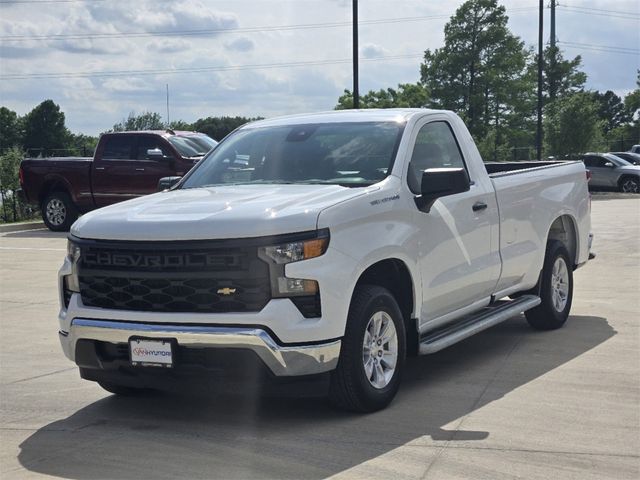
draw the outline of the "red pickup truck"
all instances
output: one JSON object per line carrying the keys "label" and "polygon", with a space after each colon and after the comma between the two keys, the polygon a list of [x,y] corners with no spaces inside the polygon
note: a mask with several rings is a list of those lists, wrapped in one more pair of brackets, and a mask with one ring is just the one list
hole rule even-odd
{"label": "red pickup truck", "polygon": [[157,191],[159,178],[184,175],[210,150],[217,145],[216,141],[202,133],[167,130],[105,133],[101,136],[93,157],[28,158],[23,160],[20,167],[20,181],[25,201],[40,206],[44,222],[52,231],[67,231],[79,215],[94,209]]}

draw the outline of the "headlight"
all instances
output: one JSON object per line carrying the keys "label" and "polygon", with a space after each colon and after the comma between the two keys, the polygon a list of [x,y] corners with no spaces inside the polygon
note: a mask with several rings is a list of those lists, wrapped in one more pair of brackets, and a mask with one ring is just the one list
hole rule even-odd
{"label": "headlight", "polygon": [[65,289],[71,292],[80,292],[79,283],[77,269],[77,264],[81,254],[81,250],[79,246],[72,241],[68,240],[67,247],[67,255],[72,265],[72,274],[64,276],[64,285]]}
{"label": "headlight", "polygon": [[264,253],[277,264],[285,264],[317,257],[323,255],[327,248],[329,241],[329,237],[325,237],[315,239],[289,243],[274,246],[264,247]]}
{"label": "headlight", "polygon": [[261,248],[259,256],[266,260],[270,265],[272,289],[272,296],[277,297],[305,296],[318,294],[318,283],[314,280],[285,277],[285,265],[290,263],[318,257],[326,252],[329,242],[328,230],[322,230],[316,238],[285,243]]}
{"label": "headlight", "polygon": [[79,258],[80,257],[80,253],[81,251],[79,246],[70,240],[68,240],[67,245],[67,254],[72,263],[75,264]]}

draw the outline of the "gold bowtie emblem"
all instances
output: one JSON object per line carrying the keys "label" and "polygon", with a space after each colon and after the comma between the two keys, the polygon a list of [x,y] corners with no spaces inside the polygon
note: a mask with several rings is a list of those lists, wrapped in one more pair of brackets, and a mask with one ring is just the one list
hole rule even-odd
{"label": "gold bowtie emblem", "polygon": [[223,295],[230,295],[235,293],[237,289],[233,288],[226,287],[217,290],[217,293]]}

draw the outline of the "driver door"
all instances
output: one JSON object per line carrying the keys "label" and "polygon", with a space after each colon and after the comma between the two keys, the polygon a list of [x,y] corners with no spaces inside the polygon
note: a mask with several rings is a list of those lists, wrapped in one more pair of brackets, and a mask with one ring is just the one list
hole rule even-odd
{"label": "driver door", "polygon": [[[171,151],[165,146],[160,143],[158,137],[150,135],[117,134],[108,137],[99,160],[93,162],[93,193],[96,206],[100,207],[152,193],[157,191],[157,183],[160,178],[173,175],[175,160]],[[147,149],[161,148],[164,156],[158,160],[147,159]]]}
{"label": "driver door", "polygon": [[427,213],[416,208],[415,221],[419,229],[419,265],[422,277],[423,301],[420,325],[422,329],[439,318],[478,303],[488,303],[499,278],[501,264],[498,247],[498,228],[499,216],[494,191],[488,178],[474,178],[467,166],[451,125],[445,120],[434,120],[439,117],[430,116],[427,121],[417,125],[412,155],[408,173],[408,183],[414,193],[418,191],[423,171],[428,168],[464,168],[470,176],[471,185],[469,191],[439,198]]}

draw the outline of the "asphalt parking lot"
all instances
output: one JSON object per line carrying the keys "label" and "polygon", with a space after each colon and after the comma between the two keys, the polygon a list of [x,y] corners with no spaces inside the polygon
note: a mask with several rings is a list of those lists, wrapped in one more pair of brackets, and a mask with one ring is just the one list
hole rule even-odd
{"label": "asphalt parking lot", "polygon": [[65,235],[39,230],[6,233],[0,236],[0,407],[0,476],[5,479],[47,476],[66,478],[322,478],[326,477],[380,479],[428,478],[640,479],[640,198],[599,198],[593,202],[592,220],[598,258],[576,273],[573,312],[565,328],[554,332],[533,332],[519,316],[437,354],[410,360],[400,393],[388,410],[368,415],[354,415],[331,410],[320,395],[290,387],[269,395],[240,391],[175,393],[141,398],[116,398],[95,384],[81,380],[74,365],[65,359],[58,344],[56,272],[65,254]]}

